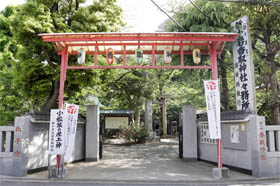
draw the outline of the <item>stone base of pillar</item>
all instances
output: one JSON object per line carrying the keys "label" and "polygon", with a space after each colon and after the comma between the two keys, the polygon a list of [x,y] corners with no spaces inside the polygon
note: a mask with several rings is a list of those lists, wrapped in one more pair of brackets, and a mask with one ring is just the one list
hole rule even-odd
{"label": "stone base of pillar", "polygon": [[145,142],[149,142],[147,143],[152,142],[160,142],[160,137],[158,136],[156,136],[156,132],[149,132],[147,137],[145,138]]}
{"label": "stone base of pillar", "polygon": [[156,134],[156,132],[148,132],[148,136],[149,138],[153,138],[157,137]]}
{"label": "stone base of pillar", "polygon": [[49,172],[50,170],[49,177],[50,178],[65,178],[67,174],[67,170],[64,166],[63,171],[61,175],[61,168],[57,169],[56,166],[51,166]]}
{"label": "stone base of pillar", "polygon": [[197,162],[199,160],[196,158],[182,158],[183,161],[190,162]]}
{"label": "stone base of pillar", "polygon": [[221,167],[223,168],[213,168],[212,172],[212,176],[216,179],[221,179],[228,178],[229,176],[229,169],[225,167]]}
{"label": "stone base of pillar", "polygon": [[88,162],[98,162],[98,158],[86,158],[85,161]]}

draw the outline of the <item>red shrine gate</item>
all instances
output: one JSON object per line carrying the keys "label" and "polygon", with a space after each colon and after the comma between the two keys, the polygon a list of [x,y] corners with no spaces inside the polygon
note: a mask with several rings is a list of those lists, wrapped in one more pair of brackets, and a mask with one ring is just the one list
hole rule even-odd
{"label": "red shrine gate", "polygon": [[[57,54],[62,56],[61,61],[60,87],[59,100],[59,108],[63,107],[64,84],[67,70],[76,69],[212,69],[212,80],[218,80],[217,61],[217,55],[221,54],[224,46],[226,42],[234,42],[236,37],[240,34],[232,33],[194,33],[182,32],[178,33],[174,32],[170,33],[166,33],[162,32],[163,33],[60,33],[40,34],[44,42],[52,42],[56,48]],[[192,55],[194,50],[199,50],[202,55],[209,55],[211,64],[209,65],[198,65],[188,66],[184,65],[184,55]],[[92,65],[68,66],[68,55],[77,55],[81,49],[86,53],[81,55],[90,55],[94,56]],[[167,50],[172,55],[180,55],[181,59],[180,65],[173,65],[169,64],[165,65],[156,65],[155,55],[164,55]],[[139,56],[144,55],[152,55],[152,64],[139,65],[128,65],[126,62],[126,55],[135,55],[136,51],[140,51]],[[217,149],[218,167],[222,169],[221,140],[217,138]],[[106,55],[108,66],[102,66],[98,64],[98,55]],[[123,55],[123,63],[119,65],[114,64],[114,55]],[[57,166],[59,169],[60,161],[60,157],[58,154],[57,159]]]}

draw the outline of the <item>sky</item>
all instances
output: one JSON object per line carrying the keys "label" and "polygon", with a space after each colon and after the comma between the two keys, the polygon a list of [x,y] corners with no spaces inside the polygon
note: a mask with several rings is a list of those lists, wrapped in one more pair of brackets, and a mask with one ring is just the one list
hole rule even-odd
{"label": "sky", "polygon": [[[127,24],[127,25],[123,31],[124,32],[155,32],[158,28],[158,26],[168,18],[165,14],[158,9],[151,1],[152,0],[118,0],[118,5],[120,5],[123,10],[123,14],[124,20]],[[0,6],[0,10],[2,10],[8,5],[16,5],[24,3],[24,0],[1,0]],[[153,0],[160,6],[166,8],[167,3],[171,1],[172,0]],[[87,3],[91,3],[93,1],[91,0],[87,0]]]}

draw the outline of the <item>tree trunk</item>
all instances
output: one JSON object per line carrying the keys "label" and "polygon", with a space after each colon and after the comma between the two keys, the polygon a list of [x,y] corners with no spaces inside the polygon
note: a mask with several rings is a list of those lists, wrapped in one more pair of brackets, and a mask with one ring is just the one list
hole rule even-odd
{"label": "tree trunk", "polygon": [[54,81],[52,90],[46,102],[42,108],[42,112],[47,112],[51,109],[56,107],[57,105],[57,99],[59,94],[60,80],[58,79]]}
{"label": "tree trunk", "polygon": [[225,57],[225,53],[223,52],[218,59],[220,69],[221,81],[222,85],[221,92],[221,103],[224,110],[230,110],[229,105],[229,94],[227,78],[226,65],[225,60],[224,62]]}
{"label": "tree trunk", "polygon": [[270,69],[271,67],[271,86],[272,100],[272,104],[273,106],[271,107],[272,111],[272,124],[279,125],[280,123],[280,118],[278,98],[278,92],[277,77],[276,70],[277,72],[276,66],[274,62],[271,62]]}
{"label": "tree trunk", "polygon": [[136,114],[135,112],[136,122],[138,124],[140,124],[140,108],[138,107],[136,107]]}

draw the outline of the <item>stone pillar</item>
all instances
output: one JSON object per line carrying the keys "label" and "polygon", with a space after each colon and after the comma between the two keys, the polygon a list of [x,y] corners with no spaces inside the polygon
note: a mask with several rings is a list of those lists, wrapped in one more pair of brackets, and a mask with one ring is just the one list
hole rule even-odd
{"label": "stone pillar", "polygon": [[151,134],[153,132],[152,119],[152,100],[147,100],[145,103],[145,126],[147,129],[149,134]]}
{"label": "stone pillar", "polygon": [[86,161],[90,161],[95,162],[99,160],[99,116],[99,106],[97,105],[89,105],[87,106],[86,117],[86,145],[85,143],[86,149],[86,158],[85,156]]}
{"label": "stone pillar", "polygon": [[191,105],[184,105],[182,109],[183,129],[183,159],[190,161],[196,161],[197,159],[197,131],[196,114],[196,110],[195,106]]}

